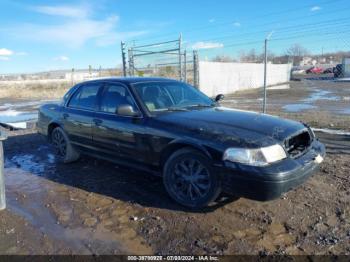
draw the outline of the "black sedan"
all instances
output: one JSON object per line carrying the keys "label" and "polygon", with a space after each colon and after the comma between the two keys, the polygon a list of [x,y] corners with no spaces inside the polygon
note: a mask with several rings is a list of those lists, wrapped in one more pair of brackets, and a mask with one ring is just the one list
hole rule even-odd
{"label": "black sedan", "polygon": [[183,205],[195,208],[206,206],[217,198],[221,191],[258,200],[273,199],[302,183],[317,170],[325,155],[325,148],[317,139],[311,129],[304,124],[264,114],[230,109],[221,107],[218,101],[224,97],[219,94],[215,100],[208,97],[192,86],[173,80],[154,78],[114,78],[96,80],[78,84],[65,95],[60,105],[49,104],[41,107],[39,112],[38,131],[49,138],[63,161],[67,163],[74,161],[84,154],[111,161],[150,173],[162,176],[166,190],[173,199]]}

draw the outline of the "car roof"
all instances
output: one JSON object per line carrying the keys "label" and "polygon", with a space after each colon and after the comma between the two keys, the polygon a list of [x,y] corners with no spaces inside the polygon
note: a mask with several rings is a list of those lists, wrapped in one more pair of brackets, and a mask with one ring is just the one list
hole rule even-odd
{"label": "car roof", "polygon": [[167,78],[155,77],[106,77],[108,78],[103,78],[87,81],[82,82],[81,84],[85,83],[89,83],[108,82],[123,83],[130,84],[146,82],[154,82],[163,81],[179,82],[176,80]]}

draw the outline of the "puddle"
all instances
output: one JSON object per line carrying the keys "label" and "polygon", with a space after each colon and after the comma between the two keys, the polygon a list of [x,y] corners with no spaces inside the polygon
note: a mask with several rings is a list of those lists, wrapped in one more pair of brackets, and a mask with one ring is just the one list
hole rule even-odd
{"label": "puddle", "polygon": [[325,128],[324,129],[320,128],[312,128],[312,130],[316,132],[320,132],[329,134],[338,135],[343,135],[350,136],[350,132],[342,130],[329,129]]}
{"label": "puddle", "polygon": [[0,110],[7,110],[11,109],[28,108],[37,109],[42,105],[48,103],[59,103],[60,100],[41,100],[39,101],[32,101],[9,103],[5,103],[1,105],[0,106]]}
{"label": "puddle", "polygon": [[38,113],[36,112],[25,112],[8,109],[10,110],[0,111],[0,123],[4,123],[7,124],[25,122],[37,120],[38,116]]}
{"label": "puddle", "polygon": [[350,114],[350,108],[346,109],[345,109],[341,111],[340,110],[340,114]]}
{"label": "puddle", "polygon": [[337,79],[333,80],[336,82],[350,82],[350,78],[339,78]]}
{"label": "puddle", "polygon": [[315,109],[318,107],[313,105],[311,105],[315,102],[322,100],[337,101],[341,100],[341,98],[337,96],[332,95],[332,92],[324,90],[315,89],[313,93],[311,93],[311,95],[305,99],[304,99],[300,101],[305,103],[290,104],[283,106],[283,109],[288,112],[299,112],[305,110]]}
{"label": "puddle", "polygon": [[10,161],[6,161],[6,167],[16,167],[28,172],[38,175],[40,175],[44,172],[45,168],[45,163],[39,163],[35,161],[35,156],[33,155],[28,154],[24,155],[16,156],[12,157]]}
{"label": "puddle", "polygon": [[23,129],[27,128],[27,122],[33,122],[38,119],[38,115],[37,111],[40,106],[47,103],[59,103],[59,100],[42,100],[38,101],[30,101],[14,103],[5,103],[0,105],[0,123],[4,124],[11,127],[19,129]]}
{"label": "puddle", "polygon": [[308,110],[317,108],[317,106],[315,106],[307,104],[290,104],[283,106],[283,108],[285,111],[292,112],[299,112],[303,110]]}
{"label": "puddle", "polygon": [[309,103],[315,102],[319,100],[326,100],[337,101],[341,99],[337,96],[331,96],[332,92],[324,90],[320,90],[316,89],[314,93],[313,93],[307,98],[302,101]]}
{"label": "puddle", "polygon": [[286,89],[290,89],[290,85],[288,84],[284,84],[282,85],[273,86],[266,88],[269,90],[279,90]]}
{"label": "puddle", "polygon": [[[52,196],[57,200],[59,200],[59,196],[55,193],[56,184],[51,182],[50,183],[41,177],[31,175],[23,171],[16,168],[9,168],[4,170],[6,171],[6,186],[9,188],[8,191],[12,191],[8,196],[7,201],[9,205],[9,209],[23,217],[33,225],[38,228],[44,233],[49,235],[58,241],[62,241],[69,245],[74,251],[80,254],[90,254],[94,251],[92,245],[97,246],[103,245],[108,246],[113,245],[114,250],[125,251],[123,245],[115,239],[112,238],[110,234],[106,233],[101,229],[97,228],[95,232],[84,228],[65,228],[57,222],[56,218],[51,212],[50,208],[47,208],[48,203],[44,202],[49,198],[47,192],[51,192]],[[26,196],[24,200],[18,201],[13,194],[13,189],[21,194]],[[73,212],[72,207],[68,204],[65,206],[60,206],[60,211],[68,209]],[[31,201],[26,201],[27,197]]]}
{"label": "puddle", "polygon": [[[136,232],[130,224],[128,210],[120,203],[107,198],[103,195],[96,194],[58,183],[46,178],[45,173],[52,169],[56,172],[56,158],[51,152],[45,153],[42,158],[37,158],[35,154],[28,154],[16,155],[5,159],[5,175],[8,209],[25,219],[44,234],[57,243],[63,243],[72,249],[73,254],[95,254],[99,255],[132,253],[137,254],[152,254],[152,249],[144,243],[144,239],[138,236]],[[47,147],[39,147],[38,151],[46,151]]]}

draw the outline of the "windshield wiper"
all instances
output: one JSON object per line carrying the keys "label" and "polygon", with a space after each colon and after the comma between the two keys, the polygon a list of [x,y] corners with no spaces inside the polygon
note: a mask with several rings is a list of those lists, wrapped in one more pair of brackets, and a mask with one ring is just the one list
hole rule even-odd
{"label": "windshield wiper", "polygon": [[194,105],[190,105],[185,107],[188,108],[210,108],[216,106],[213,104],[209,104],[211,105],[205,104],[196,104]]}
{"label": "windshield wiper", "polygon": [[183,108],[179,107],[167,107],[169,108],[165,108],[154,110],[159,112],[170,111],[188,111],[188,109],[181,107]]}
{"label": "windshield wiper", "polygon": [[188,111],[188,109],[179,107],[170,107],[165,110],[169,111]]}

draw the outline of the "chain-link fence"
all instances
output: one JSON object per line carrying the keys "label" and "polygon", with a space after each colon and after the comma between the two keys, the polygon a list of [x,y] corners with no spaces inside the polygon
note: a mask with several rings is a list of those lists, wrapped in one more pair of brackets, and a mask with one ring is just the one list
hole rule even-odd
{"label": "chain-link fence", "polygon": [[126,44],[122,42],[121,47],[123,63],[123,70],[124,76],[137,76],[141,77],[146,76],[156,76],[177,79],[181,81],[187,82],[198,87],[198,56],[196,51],[189,53],[182,47],[182,39],[180,35],[179,39],[162,42],[148,44],[146,45]]}

